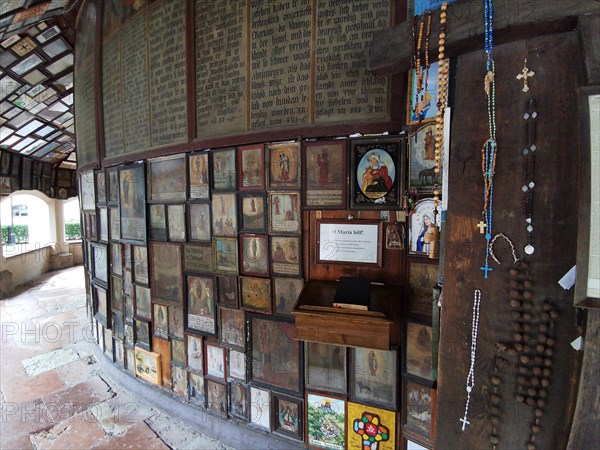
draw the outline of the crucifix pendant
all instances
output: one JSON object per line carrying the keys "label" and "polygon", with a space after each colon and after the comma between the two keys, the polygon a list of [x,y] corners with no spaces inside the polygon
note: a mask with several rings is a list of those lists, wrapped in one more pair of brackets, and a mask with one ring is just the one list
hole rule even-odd
{"label": "crucifix pendant", "polygon": [[525,59],[524,66],[522,70],[516,77],[516,79],[521,80],[522,78],[524,85],[522,91],[524,92],[528,92],[529,90],[528,82],[528,78],[533,77],[536,73],[527,68],[527,59]]}
{"label": "crucifix pendant", "polygon": [[480,234],[484,234],[485,230],[485,229],[487,225],[481,220],[477,225],[477,229],[478,227],[479,229]]}

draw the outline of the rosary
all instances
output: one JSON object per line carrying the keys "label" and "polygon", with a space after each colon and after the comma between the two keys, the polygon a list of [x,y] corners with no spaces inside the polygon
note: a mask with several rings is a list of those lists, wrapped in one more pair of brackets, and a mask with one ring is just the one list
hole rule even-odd
{"label": "rosary", "polygon": [[[531,234],[533,230],[533,211],[534,191],[535,183],[534,179],[535,175],[535,153],[537,149],[536,143],[537,137],[536,118],[537,120],[536,103],[532,97],[526,101],[525,110],[523,117],[525,121],[524,127],[523,162],[523,175],[522,196],[523,210],[525,217],[527,236],[527,242],[524,250],[527,255],[532,255],[535,250],[531,240]],[[524,86],[523,91],[526,92],[530,89],[527,84],[527,77],[531,77],[535,74],[527,68],[525,60],[525,66],[522,72],[527,75],[524,78]]]}
{"label": "rosary", "polygon": [[481,297],[481,291],[477,289],[474,293],[473,309],[472,322],[471,342],[470,353],[470,367],[467,378],[466,385],[467,398],[465,406],[465,412],[464,417],[459,421],[463,423],[461,431],[465,431],[466,426],[471,423],[467,420],[469,407],[471,397],[471,393],[475,384],[475,372],[474,374],[475,365],[477,342]]}
{"label": "rosary", "polygon": [[486,67],[487,71],[484,82],[484,88],[487,98],[489,137],[485,142],[482,148],[482,171],[484,183],[484,206],[482,212],[482,217],[478,225],[481,234],[485,234],[486,243],[485,258],[485,265],[479,268],[484,272],[484,276],[487,280],[489,272],[493,270],[489,265],[490,242],[492,238],[493,206],[493,199],[494,179],[496,164],[496,160],[498,148],[496,140],[496,113],[495,90],[495,65],[491,55],[493,47],[493,7],[492,0],[485,0],[485,41]]}
{"label": "rosary", "polygon": [[[421,110],[419,106],[424,100],[427,93],[429,69],[430,68],[429,55],[429,46],[431,27],[432,13],[430,11],[421,13],[421,16],[415,16],[413,23],[413,36],[414,42],[413,65],[415,70],[416,80],[416,85],[414,106],[413,113],[420,123],[424,119],[426,112]],[[423,67],[421,63],[421,55],[425,23],[427,19],[427,29],[425,35],[425,51],[424,49],[425,63]],[[419,28],[417,33],[417,22],[419,22]]]}

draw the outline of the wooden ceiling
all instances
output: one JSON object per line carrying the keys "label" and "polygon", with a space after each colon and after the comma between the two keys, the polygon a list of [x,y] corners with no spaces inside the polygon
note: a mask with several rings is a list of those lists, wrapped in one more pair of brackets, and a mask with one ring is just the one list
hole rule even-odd
{"label": "wooden ceiling", "polygon": [[72,29],[65,17],[75,6],[75,0],[55,0],[49,1],[22,0],[18,1],[3,1],[0,5],[0,148],[61,167],[75,168],[76,163],[73,97],[73,72],[74,46]]}

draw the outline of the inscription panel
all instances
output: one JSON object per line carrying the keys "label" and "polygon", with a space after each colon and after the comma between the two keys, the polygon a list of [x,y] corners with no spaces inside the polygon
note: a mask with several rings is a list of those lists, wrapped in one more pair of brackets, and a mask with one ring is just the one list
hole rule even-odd
{"label": "inscription panel", "polygon": [[250,59],[251,63],[250,80],[250,129],[257,129],[298,125],[309,123],[310,50],[312,6],[310,0],[289,1],[285,0],[251,2],[251,40]]}
{"label": "inscription panel", "polygon": [[124,139],[124,152],[130,152],[141,150],[150,146],[149,118],[148,85],[148,50],[146,38],[147,32],[146,14],[139,14],[122,28],[122,58],[125,63],[123,67],[123,117]]}
{"label": "inscription panel", "polygon": [[315,62],[315,123],[363,119],[370,120],[383,120],[389,118],[389,83],[387,78],[370,75],[366,70],[366,63],[370,57],[370,48],[374,32],[390,27],[391,0],[357,0],[350,2],[341,2],[337,0],[317,0],[317,6]]}
{"label": "inscription panel", "polygon": [[159,146],[187,141],[187,116],[186,103],[187,97],[185,35],[185,18],[186,4],[185,0],[170,0],[153,4],[150,10],[149,39],[150,71],[151,135],[152,146]]}
{"label": "inscription panel", "polygon": [[196,28],[195,32],[196,46],[196,66],[197,136],[202,137],[225,135],[245,131],[247,98],[246,79],[247,59],[246,55],[247,35],[246,0],[196,0]]}
{"label": "inscription panel", "polygon": [[103,75],[103,97],[104,119],[105,151],[107,157],[109,157],[121,154],[123,150],[123,134],[121,82],[121,76],[120,33],[116,32],[108,39],[103,44],[103,55],[102,59],[103,63],[102,71]]}

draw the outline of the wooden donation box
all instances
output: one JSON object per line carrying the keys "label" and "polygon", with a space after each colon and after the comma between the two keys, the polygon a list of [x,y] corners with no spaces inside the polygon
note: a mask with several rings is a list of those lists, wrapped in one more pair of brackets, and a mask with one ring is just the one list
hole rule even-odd
{"label": "wooden donation box", "polygon": [[[306,341],[357,347],[363,347],[388,350],[396,329],[392,313],[394,309],[399,309],[401,304],[400,289],[396,286],[389,286],[378,284],[371,284],[368,294],[368,310],[333,307],[338,300],[337,295],[339,282],[313,281],[306,284],[299,297],[293,309],[297,331],[297,339]],[[344,298],[344,303],[349,304],[355,303],[351,295]]]}

